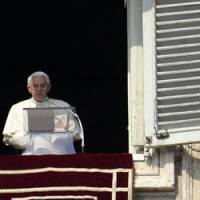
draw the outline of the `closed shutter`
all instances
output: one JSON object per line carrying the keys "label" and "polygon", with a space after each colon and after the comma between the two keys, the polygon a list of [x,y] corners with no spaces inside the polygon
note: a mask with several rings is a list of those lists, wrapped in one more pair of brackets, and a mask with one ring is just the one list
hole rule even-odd
{"label": "closed shutter", "polygon": [[156,63],[156,109],[155,136],[156,140],[153,141],[154,144],[160,145],[180,143],[190,143],[200,141],[200,0],[155,0],[155,41]]}

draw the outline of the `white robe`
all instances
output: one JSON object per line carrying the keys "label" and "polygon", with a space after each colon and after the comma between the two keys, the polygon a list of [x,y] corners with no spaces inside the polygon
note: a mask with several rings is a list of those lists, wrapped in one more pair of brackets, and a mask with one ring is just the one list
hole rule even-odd
{"label": "white robe", "polygon": [[53,154],[68,154],[75,153],[75,151],[73,143],[74,139],[81,139],[80,132],[79,134],[78,129],[76,126],[75,120],[71,118],[69,121],[67,129],[69,133],[58,133],[50,134],[46,133],[42,134],[36,134],[32,135],[28,134],[27,121],[24,120],[24,114],[23,108],[49,107],[70,107],[70,105],[62,100],[52,99],[47,99],[46,101],[40,102],[35,101],[32,97],[30,99],[22,101],[18,103],[13,105],[10,110],[4,127],[3,134],[4,136],[3,141],[6,145],[10,145],[17,149],[21,149],[24,150],[22,154],[25,155],[30,155]]}

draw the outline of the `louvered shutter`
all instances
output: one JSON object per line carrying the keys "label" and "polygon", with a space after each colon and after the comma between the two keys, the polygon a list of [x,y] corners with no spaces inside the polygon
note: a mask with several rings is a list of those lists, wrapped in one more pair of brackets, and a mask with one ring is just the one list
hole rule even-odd
{"label": "louvered shutter", "polygon": [[153,138],[152,145],[166,145],[186,143],[190,143],[200,141],[200,0],[155,0],[155,55],[156,53],[155,62],[156,93],[155,102],[155,130]]}

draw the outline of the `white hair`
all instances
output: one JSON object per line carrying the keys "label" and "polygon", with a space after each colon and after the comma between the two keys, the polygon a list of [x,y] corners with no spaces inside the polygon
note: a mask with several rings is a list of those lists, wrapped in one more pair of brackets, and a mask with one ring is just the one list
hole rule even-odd
{"label": "white hair", "polygon": [[49,76],[44,72],[40,71],[38,71],[33,73],[27,78],[27,82],[28,86],[29,86],[31,82],[34,77],[39,77],[44,76],[45,77],[48,84],[52,83],[50,81],[50,80]]}

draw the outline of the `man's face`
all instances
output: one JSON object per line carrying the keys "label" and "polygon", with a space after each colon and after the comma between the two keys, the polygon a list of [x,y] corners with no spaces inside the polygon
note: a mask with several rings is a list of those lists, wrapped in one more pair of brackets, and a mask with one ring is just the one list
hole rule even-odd
{"label": "man's face", "polygon": [[47,96],[48,93],[50,89],[50,86],[47,81],[45,77],[43,76],[39,76],[37,77],[33,77],[31,82],[28,86],[28,90],[29,92],[35,100],[40,101],[44,101]]}

